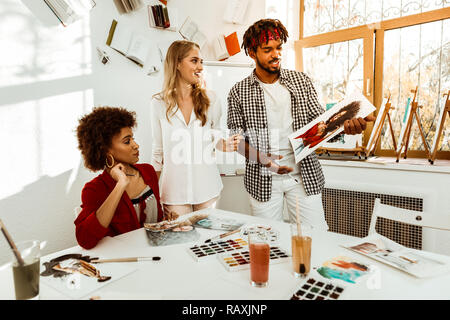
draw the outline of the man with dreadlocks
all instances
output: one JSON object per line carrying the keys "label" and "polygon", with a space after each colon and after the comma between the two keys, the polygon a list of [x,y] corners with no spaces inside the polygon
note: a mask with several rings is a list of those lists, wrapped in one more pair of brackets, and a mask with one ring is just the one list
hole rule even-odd
{"label": "man with dreadlocks", "polygon": [[[228,106],[227,125],[234,135],[238,133],[245,137],[239,145],[238,152],[247,157],[244,183],[249,196],[252,214],[256,216],[282,220],[285,201],[290,220],[295,220],[297,203],[298,202],[300,214],[303,223],[324,230],[329,229],[324,217],[321,193],[325,182],[319,161],[314,153],[308,156],[296,166],[293,152],[288,136],[321,115],[324,111],[319,102],[312,82],[306,74],[292,70],[282,69],[280,64],[283,44],[287,41],[288,31],[278,19],[262,19],[250,26],[244,35],[242,46],[247,54],[255,61],[256,67],[252,74],[234,85],[228,96]],[[373,117],[345,120],[344,131],[347,134],[359,134],[366,128],[366,121],[374,121]]]}

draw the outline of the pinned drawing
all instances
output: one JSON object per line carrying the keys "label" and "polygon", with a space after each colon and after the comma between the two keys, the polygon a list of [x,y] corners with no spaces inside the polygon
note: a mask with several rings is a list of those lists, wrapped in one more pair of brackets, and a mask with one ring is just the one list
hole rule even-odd
{"label": "pinned drawing", "polygon": [[350,95],[304,127],[298,130],[288,137],[293,148],[295,156],[295,162],[297,163],[303,159],[325,143],[343,131],[345,121],[353,118],[364,117],[368,115],[376,109],[360,92],[355,92]]}

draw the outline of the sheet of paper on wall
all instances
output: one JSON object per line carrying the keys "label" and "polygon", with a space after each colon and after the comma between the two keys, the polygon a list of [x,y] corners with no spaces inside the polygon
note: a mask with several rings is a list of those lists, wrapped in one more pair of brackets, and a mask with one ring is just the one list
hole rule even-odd
{"label": "sheet of paper on wall", "polygon": [[379,234],[374,234],[367,237],[360,239],[355,242],[345,245],[343,247],[398,269],[419,278],[426,278],[446,274],[450,272],[450,257],[420,250],[411,249],[403,246]]}
{"label": "sheet of paper on wall", "polygon": [[205,44],[206,44],[207,40],[206,35],[201,32],[198,25],[188,16],[181,27],[179,31],[183,38],[190,41],[197,43],[202,49]]}
{"label": "sheet of paper on wall", "polygon": [[344,128],[344,122],[349,119],[361,117],[364,118],[375,110],[375,107],[369,102],[365,96],[358,91],[356,91],[351,94],[347,95],[344,99],[325,112],[307,125],[298,130],[289,136],[290,142],[294,151],[295,159],[295,163],[299,162],[323,144],[342,132]]}
{"label": "sheet of paper on wall", "polygon": [[151,75],[160,71],[162,67],[162,61],[161,63],[159,48],[158,50],[157,46],[152,46],[151,48],[150,46],[149,56],[145,67],[147,75]]}
{"label": "sheet of paper on wall", "polygon": [[47,4],[43,1],[29,0],[21,0],[21,1],[38,20],[45,26],[51,27],[52,26],[61,25],[60,21],[53,12],[49,8]]}
{"label": "sheet of paper on wall", "polygon": [[245,15],[249,2],[249,0],[228,0],[227,3],[224,15],[224,21],[228,23],[238,24],[242,24],[244,23]]}
{"label": "sheet of paper on wall", "polygon": [[150,48],[149,42],[145,36],[141,34],[135,32],[131,29],[126,26],[118,24],[114,19],[111,27],[109,36],[106,44],[131,60],[140,66],[143,67],[147,58],[148,53]]}

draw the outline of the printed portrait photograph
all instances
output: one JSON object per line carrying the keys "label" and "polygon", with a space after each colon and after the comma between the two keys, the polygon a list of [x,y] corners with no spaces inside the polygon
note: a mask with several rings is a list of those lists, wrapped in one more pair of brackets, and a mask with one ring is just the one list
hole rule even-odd
{"label": "printed portrait photograph", "polygon": [[322,146],[328,141],[337,135],[343,132],[345,121],[355,118],[364,117],[368,115],[376,109],[360,92],[354,92],[335,105],[330,109],[304,127],[298,130],[291,135],[289,137],[295,156],[295,162],[297,163],[313,152],[313,151]]}

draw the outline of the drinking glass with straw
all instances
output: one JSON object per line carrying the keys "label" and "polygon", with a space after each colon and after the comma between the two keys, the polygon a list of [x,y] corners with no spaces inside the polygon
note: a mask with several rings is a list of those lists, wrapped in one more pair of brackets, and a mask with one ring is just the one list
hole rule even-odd
{"label": "drinking glass with straw", "polygon": [[[295,223],[291,224],[291,232],[292,254],[293,269],[295,277],[306,277],[310,270],[311,246],[311,238],[309,235],[305,235],[302,231],[302,227],[300,218],[298,196],[296,198],[296,219]],[[306,230],[305,226],[303,229]]]}

